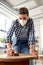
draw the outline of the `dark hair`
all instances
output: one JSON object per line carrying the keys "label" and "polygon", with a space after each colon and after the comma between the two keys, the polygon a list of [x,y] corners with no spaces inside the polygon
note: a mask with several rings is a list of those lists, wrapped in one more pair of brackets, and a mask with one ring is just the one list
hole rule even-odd
{"label": "dark hair", "polygon": [[29,13],[29,12],[27,8],[23,7],[22,6],[19,10],[19,14],[27,14],[28,17]]}

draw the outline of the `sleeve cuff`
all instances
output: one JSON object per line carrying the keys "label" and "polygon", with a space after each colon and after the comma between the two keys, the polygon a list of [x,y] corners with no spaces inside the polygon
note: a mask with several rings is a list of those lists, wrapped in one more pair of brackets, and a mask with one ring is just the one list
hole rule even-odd
{"label": "sleeve cuff", "polygon": [[28,45],[33,44],[35,44],[35,42],[28,42]]}

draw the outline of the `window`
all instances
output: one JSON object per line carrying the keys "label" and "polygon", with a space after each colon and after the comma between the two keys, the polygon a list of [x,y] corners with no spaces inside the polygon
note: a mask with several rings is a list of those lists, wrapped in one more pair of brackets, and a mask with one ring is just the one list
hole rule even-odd
{"label": "window", "polygon": [[5,5],[6,4],[0,3],[0,46],[1,48],[6,45],[2,44],[5,43],[5,37],[6,39],[7,32],[13,20],[14,20],[18,17],[14,14],[14,11],[10,8]]}
{"label": "window", "polygon": [[40,22],[40,38],[41,40],[40,41],[40,45],[42,49],[43,47],[43,18]]}
{"label": "window", "polygon": [[4,36],[5,24],[6,16],[5,16],[0,13],[0,38],[3,38]]}
{"label": "window", "polygon": [[41,18],[40,21],[40,53],[43,54],[43,18]]}
{"label": "window", "polygon": [[[2,47],[4,42],[5,42],[5,37],[6,39],[7,32],[13,20],[13,19],[6,16],[1,13],[0,14],[0,47]],[[15,18],[14,17],[14,19],[15,19]]]}

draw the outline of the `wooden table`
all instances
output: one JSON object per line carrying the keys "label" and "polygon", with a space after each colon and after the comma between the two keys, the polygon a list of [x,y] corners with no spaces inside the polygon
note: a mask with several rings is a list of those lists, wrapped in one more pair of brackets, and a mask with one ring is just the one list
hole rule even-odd
{"label": "wooden table", "polygon": [[33,59],[31,60],[36,59],[37,59],[37,55],[33,55],[25,54],[19,54],[19,56],[8,56],[5,54],[0,54],[0,65],[29,65],[29,60]]}

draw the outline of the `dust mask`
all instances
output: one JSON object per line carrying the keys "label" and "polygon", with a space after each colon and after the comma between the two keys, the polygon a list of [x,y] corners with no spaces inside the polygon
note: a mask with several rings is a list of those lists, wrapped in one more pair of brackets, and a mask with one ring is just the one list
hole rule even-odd
{"label": "dust mask", "polygon": [[23,27],[27,22],[27,20],[19,20],[19,22]]}

